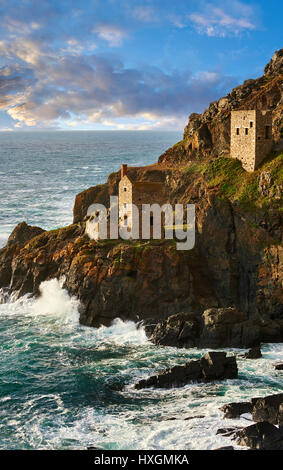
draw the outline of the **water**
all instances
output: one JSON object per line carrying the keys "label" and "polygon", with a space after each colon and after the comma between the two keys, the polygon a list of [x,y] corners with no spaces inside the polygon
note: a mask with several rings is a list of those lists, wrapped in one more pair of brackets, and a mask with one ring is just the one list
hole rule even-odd
{"label": "water", "polygon": [[183,137],[180,132],[122,131],[99,131],[91,132],[85,131],[69,132],[21,132],[15,133],[1,132],[0,139],[0,247],[4,245],[14,226],[24,219],[27,223],[49,229],[72,223],[72,210],[76,194],[89,187],[106,182],[109,173],[119,170],[122,162],[134,166],[146,165],[156,162],[160,154]]}
{"label": "water", "polygon": [[[249,416],[236,420],[224,421],[218,407],[231,401],[240,401],[282,391],[283,373],[274,370],[273,363],[282,358],[282,345],[263,345],[263,359],[248,361],[238,358],[239,379],[206,384],[191,384],[180,389],[135,391],[132,386],[135,382],[164,368],[203,355],[206,350],[157,347],[149,343],[142,329],[137,329],[135,324],[118,320],[109,328],[94,329],[81,326],[78,321],[78,301],[61,288],[63,281],[51,280],[41,285],[41,296],[36,300],[29,296],[16,300],[0,290],[0,449],[81,449],[94,445],[105,449],[211,449],[231,443],[230,439],[216,434],[217,429],[226,425],[247,425]],[[10,229],[20,220],[26,219],[31,223],[50,228],[70,222],[74,195],[80,190],[105,180],[108,173],[119,168],[121,161],[138,164],[152,163],[165,148],[178,140],[180,136],[173,133],[102,133],[77,133],[1,135],[1,214],[1,235],[4,242]],[[117,384],[126,384],[125,391],[118,391]],[[183,417],[194,417],[190,421]],[[239,354],[239,350],[230,351]]]}

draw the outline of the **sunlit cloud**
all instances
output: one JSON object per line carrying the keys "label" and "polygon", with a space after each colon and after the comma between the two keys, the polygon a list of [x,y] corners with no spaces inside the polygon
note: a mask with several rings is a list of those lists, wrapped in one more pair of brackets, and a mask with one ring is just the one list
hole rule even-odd
{"label": "sunlit cloud", "polygon": [[236,35],[242,32],[256,29],[256,25],[253,20],[254,14],[253,8],[237,1],[231,1],[231,2],[223,4],[223,6],[217,6],[220,2],[216,4],[206,3],[202,11],[192,13],[188,16],[191,22],[199,33],[203,33],[209,36],[215,36],[224,37],[228,35]]}
{"label": "sunlit cloud", "polygon": [[117,47],[121,45],[123,41],[127,36],[126,32],[121,28],[115,25],[105,24],[99,24],[101,25],[97,25],[93,28],[93,32],[97,34],[99,38],[103,39],[108,42],[108,44],[112,47]]}

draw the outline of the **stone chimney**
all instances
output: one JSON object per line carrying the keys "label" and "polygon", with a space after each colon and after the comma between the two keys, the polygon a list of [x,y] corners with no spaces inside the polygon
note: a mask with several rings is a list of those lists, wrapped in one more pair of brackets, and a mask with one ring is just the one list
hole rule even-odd
{"label": "stone chimney", "polygon": [[127,164],[122,164],[121,167],[121,178],[122,178],[127,175]]}

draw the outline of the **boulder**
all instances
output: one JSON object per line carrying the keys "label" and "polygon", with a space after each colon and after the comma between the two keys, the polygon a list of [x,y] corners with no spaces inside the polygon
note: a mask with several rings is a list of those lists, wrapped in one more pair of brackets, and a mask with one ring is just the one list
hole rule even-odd
{"label": "boulder", "polygon": [[191,382],[207,382],[215,380],[219,380],[236,378],[238,371],[235,357],[227,357],[225,352],[209,352],[202,358],[197,360],[193,360],[182,366],[176,366],[170,369],[163,371],[156,375],[140,381],[135,385],[136,390],[151,387],[160,388],[181,387]]}
{"label": "boulder", "polygon": [[262,355],[261,350],[259,346],[258,346],[250,349],[244,356],[247,359],[257,359],[262,357]]}
{"label": "boulder", "polygon": [[249,402],[238,402],[236,403],[229,403],[221,407],[220,410],[224,412],[224,418],[230,418],[228,419],[239,418],[242,414],[247,413],[252,413],[253,407],[251,403]]}
{"label": "boulder", "polygon": [[275,426],[268,422],[264,421],[249,426],[244,428],[236,434],[237,439],[236,442],[239,445],[250,447],[251,449],[272,450],[283,450],[283,442],[279,429]]}
{"label": "boulder", "polygon": [[252,412],[252,416],[254,421],[259,422],[268,422],[272,424],[279,424],[279,415],[280,417],[279,409],[283,402],[283,393],[272,395],[263,398],[259,398],[255,401]]}
{"label": "boulder", "polygon": [[157,344],[178,347],[196,347],[199,336],[199,320],[195,314],[189,311],[172,315],[166,320],[157,324],[150,337],[150,340]]}
{"label": "boulder", "polygon": [[279,363],[281,364],[275,364],[274,366],[275,370],[283,370],[283,363]]}
{"label": "boulder", "polygon": [[227,357],[225,352],[209,352],[200,360],[202,369],[202,373],[205,380],[206,381],[221,379],[232,379],[237,378],[238,374],[238,370],[235,356]]}
{"label": "boulder", "polygon": [[225,308],[211,308],[204,311],[202,317],[203,328],[201,333],[200,342],[200,347],[207,347],[207,346],[215,348],[224,347],[236,347],[242,344],[243,324],[247,319],[244,313],[233,307],[229,307]]}

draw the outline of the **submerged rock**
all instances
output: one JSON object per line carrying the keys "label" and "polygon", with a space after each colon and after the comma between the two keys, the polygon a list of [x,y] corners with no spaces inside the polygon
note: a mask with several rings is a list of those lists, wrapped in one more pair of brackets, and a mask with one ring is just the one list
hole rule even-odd
{"label": "submerged rock", "polygon": [[225,352],[209,352],[203,357],[197,360],[193,360],[182,366],[176,366],[170,369],[163,371],[156,375],[140,381],[135,386],[136,389],[140,389],[152,387],[159,388],[181,387],[190,382],[207,382],[216,380],[220,380],[237,378],[238,371],[235,356],[227,357]]}
{"label": "submerged rock", "polygon": [[228,437],[232,436],[240,430],[238,429],[242,429],[243,428],[235,427],[229,427],[227,428],[219,428],[216,433],[217,435],[220,434],[226,437]]}

